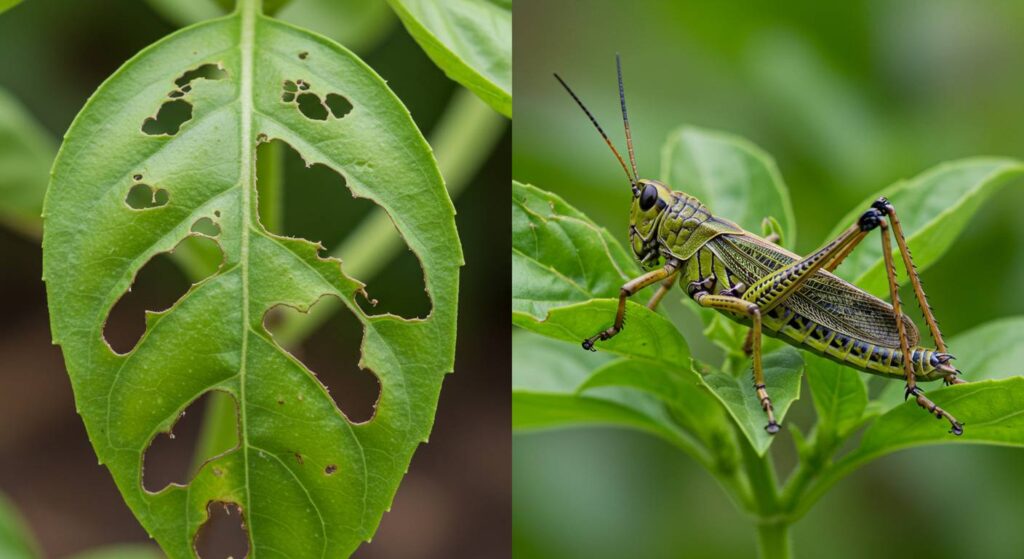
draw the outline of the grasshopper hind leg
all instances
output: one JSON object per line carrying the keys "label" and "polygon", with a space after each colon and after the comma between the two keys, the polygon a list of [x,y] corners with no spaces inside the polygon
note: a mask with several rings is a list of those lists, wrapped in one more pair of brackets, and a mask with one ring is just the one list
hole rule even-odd
{"label": "grasshopper hind leg", "polygon": [[680,262],[676,260],[671,260],[662,267],[644,274],[628,282],[621,287],[616,316],[612,326],[588,338],[584,339],[581,345],[585,350],[596,351],[595,346],[596,342],[610,339],[620,332],[624,328],[626,305],[626,300],[634,294],[645,287],[670,279],[677,273]]}

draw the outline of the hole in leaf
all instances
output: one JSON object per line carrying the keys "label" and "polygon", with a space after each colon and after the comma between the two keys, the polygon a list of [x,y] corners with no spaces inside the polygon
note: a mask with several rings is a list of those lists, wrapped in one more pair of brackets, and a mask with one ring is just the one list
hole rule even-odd
{"label": "hole in leaf", "polygon": [[103,337],[114,351],[120,354],[126,354],[134,348],[146,330],[146,312],[166,310],[185,295],[192,285],[183,275],[178,265],[171,260],[169,253],[181,251],[204,279],[212,275],[220,266],[223,256],[220,246],[213,240],[205,237],[189,236],[180,242],[171,252],[156,255],[137,273],[130,288],[115,304],[108,315],[103,330]]}
{"label": "hole in leaf", "polygon": [[[379,382],[375,374],[358,366],[363,329],[362,323],[346,308],[339,308],[337,297],[323,297],[312,306],[308,314],[286,305],[278,305],[270,309],[264,317],[264,326],[277,342],[312,372],[325,388],[345,416],[353,423],[362,423],[373,419],[381,391]],[[303,327],[302,324],[324,310],[317,307],[324,304],[336,308],[330,318],[300,345],[296,346],[286,343],[286,328]],[[290,406],[294,400],[285,395],[277,400],[280,406]]]}
{"label": "hole in leaf", "polygon": [[328,93],[325,99],[325,103],[330,110],[331,114],[336,118],[341,118],[347,115],[351,111],[353,107],[349,101],[342,95],[334,93]]}
{"label": "hole in leaf", "polygon": [[[140,210],[156,208],[166,205],[169,200],[168,192],[164,189],[160,188],[155,188],[149,185],[143,183],[139,183],[132,186],[127,195],[125,201],[127,205],[133,209]],[[142,175],[136,175],[138,178]]]}
{"label": "hole in leaf", "polygon": [[298,88],[295,82],[291,80],[287,80],[284,82],[283,89],[284,91],[293,93],[297,92]]}
{"label": "hole in leaf", "polygon": [[328,110],[317,95],[312,93],[307,92],[299,95],[297,99],[300,112],[308,118],[318,120],[327,120],[328,116]]}
{"label": "hole in leaf", "polygon": [[326,466],[324,471],[326,476],[327,475],[332,475],[337,472],[337,466],[334,464],[330,464]]}
{"label": "hole in leaf", "polygon": [[[173,483],[185,486],[191,481],[199,464],[195,456],[202,420],[211,410],[216,414],[224,411],[214,407],[226,406],[238,417],[237,403],[231,395],[224,392],[209,391],[192,401],[181,414],[169,432],[157,434],[144,452],[142,476],[143,488],[150,492],[158,492]],[[213,449],[214,455],[202,458],[207,459],[238,446],[237,429],[232,440],[225,440],[220,447]]]}
{"label": "hole in leaf", "polygon": [[247,556],[249,549],[249,540],[244,518],[241,509],[237,504],[218,501],[212,501],[207,505],[208,519],[200,528],[196,535],[194,548],[197,554],[201,559],[242,559]]}
{"label": "hole in leaf", "polygon": [[210,63],[205,63],[198,67],[184,72],[180,77],[175,80],[175,85],[182,89],[196,79],[200,79],[219,80],[227,77],[227,72],[216,64]]}
{"label": "hole in leaf", "polygon": [[[431,311],[431,300],[426,292],[422,266],[392,222],[372,200],[352,197],[343,176],[324,165],[306,166],[301,156],[285,142],[274,140],[283,144],[285,175],[285,183],[295,187],[285,191],[284,218],[284,234],[320,242],[326,247],[321,255],[336,254],[342,259],[342,271],[365,283],[369,296],[379,302],[374,306],[364,297],[357,297],[358,304],[368,315],[391,313],[405,317],[425,317]],[[378,243],[393,255],[384,257],[375,265],[366,261],[364,243],[369,242],[365,237],[368,219],[381,222],[383,229],[374,232],[372,242]]]}
{"label": "hole in leaf", "polygon": [[215,223],[210,217],[204,217],[195,222],[190,231],[211,237],[215,237],[219,235],[221,231],[219,225]]}
{"label": "hole in leaf", "polygon": [[184,123],[191,119],[192,115],[192,105],[186,101],[179,99],[175,99],[162,104],[155,117],[150,117],[145,120],[142,127],[142,131],[149,135],[168,135],[172,136],[176,134]]}

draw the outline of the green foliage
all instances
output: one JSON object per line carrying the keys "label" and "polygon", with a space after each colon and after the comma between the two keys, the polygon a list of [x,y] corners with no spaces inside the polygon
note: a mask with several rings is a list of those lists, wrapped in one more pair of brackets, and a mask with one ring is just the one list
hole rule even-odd
{"label": "green foliage", "polygon": [[113,545],[92,550],[72,556],[70,559],[161,559],[164,557],[158,550],[151,546],[141,545]]}
{"label": "green foliage", "polygon": [[15,507],[8,500],[4,495],[0,494],[0,557],[7,559],[33,559],[39,556],[37,545],[30,535]]}
{"label": "green foliage", "polygon": [[56,150],[48,135],[20,103],[5,91],[0,88],[0,223],[34,236],[39,236],[41,231],[39,222],[49,169]]}
{"label": "green foliage", "polygon": [[661,179],[674,189],[683,191],[701,200],[713,213],[733,221],[748,231],[760,232],[765,218],[775,219],[781,227],[783,245],[793,247],[796,242],[796,225],[787,189],[773,159],[757,146],[741,138],[719,132],[686,126],[672,132],[662,149]]}
{"label": "green foliage", "polygon": [[[895,207],[919,272],[925,270],[945,253],[968,224],[984,202],[1001,188],[1024,175],[1024,164],[1015,159],[973,158],[942,164],[909,180],[901,181],[867,198],[837,223],[833,236],[854,221],[878,196],[886,196]],[[839,274],[878,296],[888,295],[888,290],[880,243],[864,242],[838,269]],[[897,275],[902,284],[908,280],[902,259],[897,256],[895,260]]]}
{"label": "green foliage", "polygon": [[409,32],[435,63],[452,79],[475,93],[497,111],[508,117],[512,116],[512,11],[510,0],[449,0],[442,2],[430,0],[388,0]]}
{"label": "green foliage", "polygon": [[[965,435],[956,438],[912,401],[903,403],[901,382],[890,382],[877,398],[869,401],[864,374],[810,354],[805,364],[795,349],[767,353],[765,360],[767,383],[780,417],[797,397],[805,369],[818,421],[807,435],[789,425],[800,461],[783,485],[776,478],[770,457],[765,454],[773,440],[763,432],[765,420],[749,382],[749,369],[736,375],[744,329],[724,320],[711,320],[704,334],[728,350],[722,363],[705,363],[690,357],[687,343],[667,318],[630,301],[626,329],[597,348],[622,357],[610,362],[583,361],[579,341],[608,325],[615,313],[615,286],[604,286],[631,269],[614,256],[628,252],[607,239],[607,233],[556,195],[513,184],[513,323],[529,331],[513,336],[513,409],[515,429],[595,423],[638,429],[668,440],[707,468],[739,506],[759,519],[762,550],[765,557],[786,556],[789,524],[802,516],[833,484],[864,463],[901,449],[946,442],[1024,446],[1024,378],[1004,376],[1024,373],[1022,350],[1017,334],[1024,325],[1024,317],[995,321],[949,340],[970,383],[928,391],[931,398],[966,422]],[[672,187],[700,197],[716,214],[729,207],[748,230],[761,231],[763,217],[777,218],[786,237],[796,235],[784,186],[769,158],[747,142],[716,133],[684,128],[670,135],[663,151],[663,176]],[[934,262],[946,251],[988,195],[1020,174],[1021,162],[1005,159],[974,159],[946,164],[884,192],[894,203],[922,268]],[[861,257],[856,251],[841,269],[865,287],[874,286],[877,251]],[[543,377],[552,368],[573,373],[555,389]],[[546,210],[522,219],[525,194]],[[837,229],[846,228],[876,197],[853,209]],[[599,277],[601,288],[570,290],[565,285],[583,285]],[[538,333],[560,349],[539,351]]]}
{"label": "green foliage", "polygon": [[[442,377],[452,366],[460,252],[451,205],[429,148],[404,108],[377,75],[350,52],[325,39],[260,15],[258,1],[246,0],[234,15],[190,27],[152,45],[122,67],[93,95],[68,132],[56,162],[45,208],[44,267],[54,340],[62,347],[79,409],[100,461],[107,465],[130,508],[171,558],[191,557],[193,536],[207,517],[207,505],[216,500],[240,504],[255,554],[277,548],[304,555],[345,556],[373,533],[417,447],[429,434]],[[358,304],[363,284],[346,274],[338,260],[320,257],[315,243],[271,235],[259,221],[254,176],[256,145],[276,138],[291,144],[311,164],[322,164],[342,174],[354,195],[370,199],[386,210],[422,266],[432,302],[432,314],[418,321],[365,313]],[[377,374],[382,392],[374,419],[358,425],[348,421],[313,375],[278,345],[263,327],[264,314],[279,303],[306,310],[323,296],[337,297],[364,325],[361,366]],[[203,217],[217,222],[224,263],[167,311],[147,316],[147,331],[132,352],[119,356],[105,343],[102,332],[107,313],[150,257],[174,248]],[[140,484],[142,455],[154,436],[169,429],[187,405],[212,389],[231,395],[238,409],[238,446],[204,463],[187,487],[173,485],[153,495]],[[345,96],[352,112],[309,118],[285,93]],[[125,205],[125,194],[139,181],[167,190],[170,201],[158,208],[134,210]],[[161,108],[177,101],[192,105],[188,119],[155,136],[143,131],[147,119],[162,120]]]}

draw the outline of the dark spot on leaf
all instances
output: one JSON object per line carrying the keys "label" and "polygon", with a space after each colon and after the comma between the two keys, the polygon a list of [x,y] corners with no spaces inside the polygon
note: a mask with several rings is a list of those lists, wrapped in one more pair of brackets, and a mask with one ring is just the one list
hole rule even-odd
{"label": "dark spot on leaf", "polygon": [[[216,404],[233,406],[237,418],[237,407],[232,396],[224,392],[210,391],[192,401],[176,420],[170,432],[157,434],[143,454],[142,485],[147,491],[158,492],[173,483],[183,485],[187,484],[194,475],[193,464],[202,420],[216,399],[223,399]],[[216,450],[222,453],[238,445],[237,437],[225,448]]]}
{"label": "dark spot on leaf", "polygon": [[141,174],[136,174],[132,176],[135,181],[140,181],[143,179],[143,175]]}
{"label": "dark spot on leaf", "polygon": [[[132,186],[127,195],[125,201],[127,205],[133,209],[140,210],[156,208],[166,205],[169,200],[168,192],[164,189],[160,188],[155,188],[146,184],[140,183]],[[138,178],[142,175],[136,175]]]}
{"label": "dark spot on leaf", "polygon": [[147,118],[144,122],[141,130],[148,135],[175,135],[183,124],[192,118],[192,105],[186,101],[179,99],[164,102],[158,111],[156,116]]}
{"label": "dark spot on leaf", "polygon": [[250,548],[248,535],[242,510],[237,504],[217,501],[212,501],[207,505],[208,519],[200,528],[195,537],[194,546],[197,555],[202,559],[222,559],[228,557],[236,559],[241,559],[247,556]]}
{"label": "dark spot on leaf", "polygon": [[301,453],[295,451],[294,455],[296,460],[299,465],[303,465],[304,463],[304,459]]}
{"label": "dark spot on leaf", "polygon": [[[294,326],[310,319],[310,315],[284,305],[275,306],[264,316],[264,326],[274,336],[276,341],[306,367],[323,386],[338,408],[350,422],[361,423],[372,420],[381,391],[378,379],[371,371],[359,368],[360,348],[363,332],[362,323],[346,308],[341,308],[336,297],[322,297],[310,310],[315,314],[319,314],[318,305],[332,305],[337,309],[329,320],[319,328],[299,346],[286,345],[281,338],[281,328],[286,324]],[[296,401],[303,401],[306,397],[300,392],[296,397]]]}
{"label": "dark spot on leaf", "polygon": [[199,233],[207,236],[214,237],[218,236],[221,231],[219,226],[209,217],[204,217],[195,222],[191,228],[192,232]]}
{"label": "dark spot on leaf", "polygon": [[325,99],[325,103],[328,107],[332,115],[336,118],[341,118],[347,115],[351,111],[353,107],[347,98],[339,94],[333,93],[328,93]]}
{"label": "dark spot on leaf", "polygon": [[333,475],[337,470],[337,466],[334,464],[330,464],[326,466],[324,471],[326,476],[327,475]]}
{"label": "dark spot on leaf", "polygon": [[[171,260],[167,252],[155,256],[140,269],[127,292],[116,303],[105,320],[103,336],[112,349],[119,354],[126,354],[132,350],[144,334],[146,327],[145,311],[161,311],[170,307],[188,291],[192,284],[185,278],[178,265]],[[171,251],[184,250],[202,257],[196,259],[204,279],[215,272],[223,259],[223,254],[218,244],[208,237],[188,236]]]}
{"label": "dark spot on leaf", "polygon": [[304,60],[308,58],[309,53],[304,51],[299,53],[298,56],[300,59]]}
{"label": "dark spot on leaf", "polygon": [[308,118],[318,120],[327,120],[329,114],[327,109],[316,94],[307,92],[299,95],[297,99],[300,112]]}
{"label": "dark spot on leaf", "polygon": [[299,90],[303,91],[307,91],[310,87],[309,83],[304,81],[300,79],[295,82],[298,87]]}

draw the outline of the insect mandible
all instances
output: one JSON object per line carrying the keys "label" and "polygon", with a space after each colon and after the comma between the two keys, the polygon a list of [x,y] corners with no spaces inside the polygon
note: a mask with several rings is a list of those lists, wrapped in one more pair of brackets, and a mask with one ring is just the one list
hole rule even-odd
{"label": "insect mandible", "polygon": [[[939,419],[946,419],[954,436],[963,434],[963,424],[924,395],[917,382],[942,379],[946,385],[964,383],[955,368],[921,284],[895,208],[886,198],[880,198],[840,235],[803,258],[777,245],[778,236],[760,237],[723,218],[714,215],[699,200],[655,180],[643,179],[638,174],[626,107],[620,57],[616,56],[619,96],[630,163],[629,167],[589,110],[559,75],[554,75],[588,117],[620,163],[630,183],[632,195],[629,232],[631,250],[647,272],[625,283],[620,291],[618,308],[613,325],[582,341],[583,349],[594,350],[597,342],[610,339],[623,329],[627,299],[645,287],[661,283],[647,305],[653,310],[677,282],[700,307],[711,308],[751,328],[744,349],[752,359],[754,389],[767,418],[766,432],[774,434],[780,430],[765,383],[761,351],[763,334],[775,337],[793,346],[818,353],[847,366],[876,375],[906,380],[905,398],[914,397],[919,406]],[[890,298],[890,304],[831,274],[874,229],[880,232]],[[919,346],[920,336],[916,326],[901,310],[889,231],[895,239],[916,298],[935,343],[935,348]]]}

